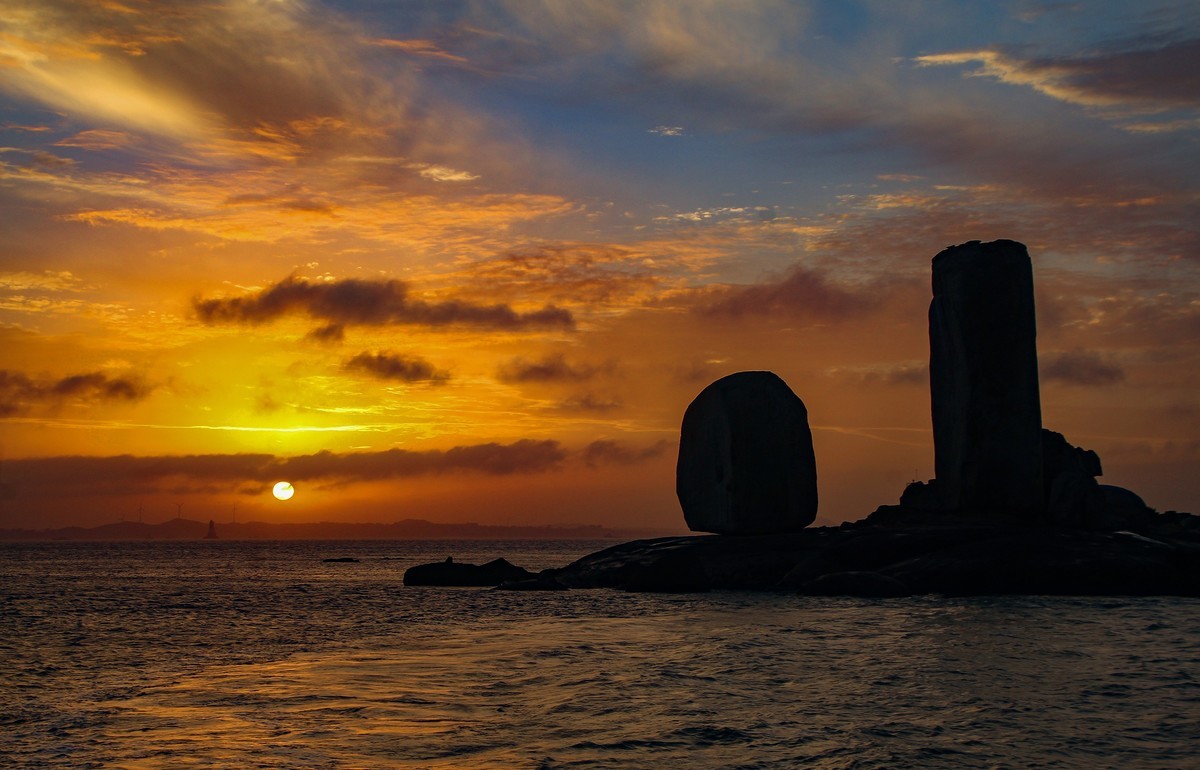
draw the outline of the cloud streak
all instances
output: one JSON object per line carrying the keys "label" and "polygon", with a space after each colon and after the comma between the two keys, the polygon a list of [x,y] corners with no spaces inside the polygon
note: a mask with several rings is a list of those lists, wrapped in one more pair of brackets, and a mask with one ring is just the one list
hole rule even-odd
{"label": "cloud streak", "polygon": [[385,351],[376,353],[362,352],[347,360],[343,365],[344,369],[351,372],[360,372],[382,380],[391,380],[412,383],[423,382],[431,384],[441,384],[450,378],[449,372],[436,369],[433,364],[421,358],[404,356]]}
{"label": "cloud streak", "polygon": [[[206,324],[260,324],[290,315],[305,315],[328,324],[377,326],[388,325],[418,325],[432,327],[465,326],[495,330],[570,329],[574,328],[574,318],[569,311],[550,304],[531,312],[520,312],[505,304],[486,305],[454,300],[431,302],[410,298],[407,284],[397,280],[345,279],[331,282],[315,283],[296,276],[289,277],[269,287],[243,297],[194,299],[193,307],[198,318]],[[325,332],[314,332],[319,340]]]}
{"label": "cloud streak", "polygon": [[1107,386],[1117,384],[1125,379],[1125,371],[1119,364],[1107,360],[1097,353],[1083,350],[1074,350],[1041,356],[1039,364],[1040,375],[1043,382],[1058,382],[1066,385],[1081,386]]}
{"label": "cloud streak", "polygon": [[595,467],[603,465],[635,465],[662,456],[671,446],[670,442],[663,440],[646,447],[632,447],[622,442],[610,440],[599,440],[589,443],[582,451],[582,458],[585,464],[590,467]]}
{"label": "cloud streak", "polygon": [[863,367],[839,367],[829,373],[838,379],[864,385],[905,386],[928,386],[928,364],[923,361],[911,361],[898,364]]}
{"label": "cloud streak", "polygon": [[502,382],[515,383],[580,382],[592,379],[601,372],[601,368],[586,364],[576,364],[569,362],[562,353],[553,353],[536,360],[531,360],[518,357],[501,366],[496,375]]}
{"label": "cloud streak", "polygon": [[227,454],[160,456],[123,455],[103,457],[65,456],[8,460],[5,464],[6,480],[17,497],[70,497],[80,495],[113,496],[167,492],[263,494],[275,480],[286,479],[294,483],[314,483],[329,487],[451,474],[470,474],[496,477],[557,472],[573,460],[590,468],[607,464],[630,465],[657,457],[668,447],[664,441],[645,448],[609,440],[597,441],[573,452],[554,440],[525,439],[506,444],[490,443],[457,446],[443,450],[417,450],[393,449],[375,452],[338,453],[327,451],[287,458],[268,454]]}
{"label": "cloud streak", "polygon": [[864,315],[878,308],[885,300],[886,288],[881,285],[853,286],[834,283],[823,273],[798,265],[780,280],[744,286],[727,287],[717,292],[716,297],[701,305],[700,312],[704,315],[715,317],[738,317],[760,315],[775,315],[813,320],[838,321]]}
{"label": "cloud streak", "polygon": [[0,417],[10,417],[26,414],[36,406],[60,406],[71,403],[78,403],[88,405],[106,402],[134,402],[142,400],[148,396],[151,390],[146,384],[137,378],[125,377],[111,377],[101,372],[95,372],[72,375],[56,380],[34,380],[23,373],[0,369]]}
{"label": "cloud streak", "polygon": [[494,476],[546,472],[557,469],[569,455],[557,441],[522,440],[509,444],[489,443],[460,446],[445,450],[414,451],[399,449],[371,452],[342,454],[324,451],[309,455],[282,457],[265,454],[227,454],[137,457],[128,455],[105,457],[67,456],[6,461],[6,475],[18,494],[36,494],[40,496],[71,496],[77,494],[118,495],[155,492],[177,488],[180,483],[209,492],[261,493],[267,485],[282,478],[297,482],[319,482],[336,485],[453,473],[475,473]]}
{"label": "cloud streak", "polygon": [[1163,109],[1200,107],[1200,39],[1188,39],[1151,47],[1142,47],[1116,52],[1087,55],[1026,58],[999,48],[928,55],[916,58],[917,63],[925,66],[952,65],[977,65],[972,75],[991,77],[1009,84],[1028,86],[1045,95],[1064,102],[1090,107],[1125,107],[1140,111],[1158,111]]}

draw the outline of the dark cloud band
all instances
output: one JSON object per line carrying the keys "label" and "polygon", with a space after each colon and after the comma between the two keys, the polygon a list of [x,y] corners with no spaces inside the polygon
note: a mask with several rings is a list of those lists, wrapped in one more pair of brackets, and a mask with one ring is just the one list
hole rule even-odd
{"label": "dark cloud band", "polygon": [[112,495],[155,492],[174,489],[182,479],[191,487],[214,493],[239,491],[257,494],[269,483],[285,478],[294,482],[320,482],[333,485],[450,473],[480,473],[493,476],[554,471],[567,457],[567,452],[554,440],[522,440],[509,444],[489,443],[423,451],[392,449],[384,451],[340,454],[327,451],[292,457],[279,457],[267,454],[226,454],[140,457],[128,455],[104,457],[72,456],[10,460],[5,465],[7,479],[18,493],[34,493],[39,496]]}
{"label": "dark cloud band", "polygon": [[371,353],[363,352],[352,357],[344,363],[343,368],[349,371],[361,372],[383,380],[394,380],[406,382],[419,382],[440,383],[449,379],[449,373],[435,368],[433,364],[423,359],[399,355],[388,352]]}
{"label": "dark cloud band", "polygon": [[559,441],[526,439],[507,444],[491,443],[458,446],[443,450],[420,450],[391,449],[377,452],[336,453],[328,451],[290,457],[256,453],[168,456],[140,456],[125,455],[102,457],[67,456],[10,460],[5,462],[5,481],[15,496],[43,498],[168,493],[226,494],[230,493],[263,494],[272,482],[284,479],[336,488],[357,483],[451,474],[479,474],[489,476],[548,473],[560,470],[573,459],[590,467],[605,464],[630,465],[659,456],[667,446],[661,442],[650,447],[633,447],[611,440],[595,442],[577,451],[568,450]]}
{"label": "dark cloud band", "polygon": [[726,316],[777,315],[825,320],[840,320],[863,315],[874,310],[882,304],[885,292],[882,286],[849,287],[836,284],[819,272],[801,267],[796,267],[780,280],[744,286],[726,288],[711,301],[701,306],[702,314],[710,316]]}
{"label": "dark cloud band", "polygon": [[27,412],[36,405],[57,405],[71,400],[89,403],[123,401],[132,402],[141,400],[149,395],[151,388],[136,378],[119,377],[113,378],[101,372],[96,372],[73,375],[57,380],[33,380],[23,373],[0,369],[0,417],[13,416]]}
{"label": "dark cloud band", "polygon": [[566,360],[562,353],[548,355],[536,360],[521,358],[513,359],[499,368],[497,375],[501,381],[513,383],[544,382],[579,382],[591,379],[601,371],[599,368],[585,364],[574,364]]}
{"label": "dark cloud band", "polygon": [[[537,328],[571,329],[575,320],[569,311],[550,304],[532,312],[519,312],[505,304],[484,305],[454,300],[431,302],[410,298],[407,284],[396,280],[371,280],[353,279],[316,283],[294,276],[289,277],[263,290],[243,297],[194,299],[193,306],[198,318],[206,324],[232,323],[245,324],[261,324],[289,315],[305,315],[326,323],[325,330],[347,325],[419,325],[437,327],[461,325],[500,330],[519,330]],[[317,337],[326,336],[322,329]]]}

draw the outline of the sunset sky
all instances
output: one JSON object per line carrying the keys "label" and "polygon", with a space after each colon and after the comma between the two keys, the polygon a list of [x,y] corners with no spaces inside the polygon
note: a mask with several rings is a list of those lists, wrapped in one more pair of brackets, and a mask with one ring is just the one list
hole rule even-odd
{"label": "sunset sky", "polygon": [[[128,518],[293,521],[433,521],[683,528],[673,483],[679,423],[687,403],[714,378],[748,368],[776,371],[807,404],[816,448],[822,525],[860,518],[934,472],[927,375],[929,259],[948,244],[1008,237],[1028,245],[1035,268],[1044,425],[1101,454],[1106,482],[1131,487],[1158,509],[1200,510],[1200,4],[1193,2],[510,2],[0,0],[0,528],[93,525]],[[269,490],[280,479],[296,485],[292,500],[276,501]]]}

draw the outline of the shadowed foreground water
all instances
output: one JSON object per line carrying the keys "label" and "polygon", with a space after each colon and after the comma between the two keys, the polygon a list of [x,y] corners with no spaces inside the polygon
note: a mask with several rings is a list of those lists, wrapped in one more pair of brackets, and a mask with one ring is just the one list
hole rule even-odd
{"label": "shadowed foreground water", "polygon": [[[1185,599],[1106,599],[1034,598],[858,601],[755,594],[635,595],[606,591],[516,593],[469,589],[406,588],[398,584],[405,566],[447,555],[478,560],[501,554],[537,569],[597,548],[595,543],[137,543],[0,545],[0,656],[6,667],[0,690],[0,753],[14,767],[608,768],[723,767],[1163,768],[1200,766],[1200,601]],[[322,564],[331,556],[357,556],[358,564]]]}

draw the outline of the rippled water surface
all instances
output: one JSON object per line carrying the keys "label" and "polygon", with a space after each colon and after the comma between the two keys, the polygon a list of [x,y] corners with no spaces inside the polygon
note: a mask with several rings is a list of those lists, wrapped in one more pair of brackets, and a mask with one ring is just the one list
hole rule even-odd
{"label": "rippled water surface", "polygon": [[[446,557],[478,562],[501,555],[532,569],[560,565],[605,543],[458,542],[90,543],[0,544],[0,765],[7,767],[531,768],[792,767],[837,768],[1200,768],[1200,600],[1058,598],[843,600],[760,594],[643,595],[604,591],[533,593],[401,586],[405,567]],[[358,557],[359,563],[324,563],[322,558]]]}

